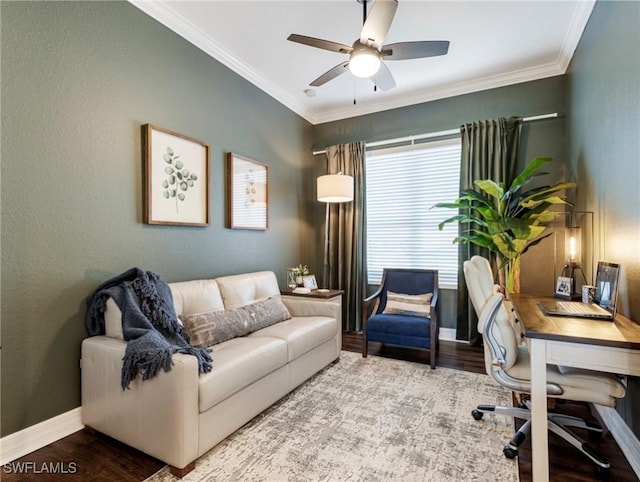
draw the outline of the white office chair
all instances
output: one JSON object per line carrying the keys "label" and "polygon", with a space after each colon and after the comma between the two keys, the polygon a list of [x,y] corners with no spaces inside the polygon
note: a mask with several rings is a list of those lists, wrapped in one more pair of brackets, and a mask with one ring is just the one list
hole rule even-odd
{"label": "white office chair", "polygon": [[[480,256],[475,256],[464,264],[464,273],[470,297],[478,315],[478,331],[483,334],[485,358],[485,367],[488,374],[504,387],[517,392],[530,393],[530,360],[526,344],[518,345],[516,333],[505,308],[503,295],[496,292],[489,262]],[[581,369],[547,365],[547,393],[549,397],[594,403],[606,406],[614,406],[617,398],[625,397],[625,389],[620,380],[613,375]],[[548,417],[548,429],[561,437],[579,450],[595,463],[599,473],[606,475],[611,465],[582,439],[565,427],[577,427],[585,429],[595,434],[602,434],[602,429],[597,423],[570,416],[549,412]],[[524,401],[519,408],[484,404],[477,407],[471,414],[478,421],[487,412],[515,417],[526,421],[503,450],[506,457],[515,458],[530,429],[530,401]]]}

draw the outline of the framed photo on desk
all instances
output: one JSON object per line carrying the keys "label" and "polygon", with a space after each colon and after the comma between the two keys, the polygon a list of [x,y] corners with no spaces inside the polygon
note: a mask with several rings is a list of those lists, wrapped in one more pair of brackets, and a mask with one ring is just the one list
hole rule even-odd
{"label": "framed photo on desk", "polygon": [[567,299],[571,299],[573,291],[573,280],[572,278],[560,276],[557,280],[555,293],[555,297],[560,298]]}

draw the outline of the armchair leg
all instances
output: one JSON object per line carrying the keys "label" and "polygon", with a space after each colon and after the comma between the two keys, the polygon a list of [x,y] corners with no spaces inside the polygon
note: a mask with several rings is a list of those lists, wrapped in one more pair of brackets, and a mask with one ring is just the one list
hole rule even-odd
{"label": "armchair leg", "polygon": [[362,355],[365,359],[366,358],[368,354],[368,342],[366,336],[366,335],[363,331],[363,336]]}
{"label": "armchair leg", "polygon": [[435,369],[436,367],[436,349],[433,345],[430,350],[430,363],[431,369]]}

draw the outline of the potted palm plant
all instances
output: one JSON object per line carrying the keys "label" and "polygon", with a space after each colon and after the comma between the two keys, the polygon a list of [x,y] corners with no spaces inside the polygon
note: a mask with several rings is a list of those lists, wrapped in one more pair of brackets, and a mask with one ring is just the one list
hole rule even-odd
{"label": "potted palm plant", "polygon": [[533,159],[515,179],[507,190],[504,184],[489,179],[475,181],[475,188],[463,191],[460,197],[452,203],[438,203],[435,207],[458,209],[459,214],[445,220],[439,224],[440,231],[446,223],[456,222],[466,225],[464,233],[454,239],[453,243],[472,243],[485,248],[495,254],[500,273],[500,282],[509,292],[520,292],[520,266],[521,256],[530,248],[552,233],[545,233],[547,224],[554,219],[555,213],[550,207],[564,203],[570,205],[565,198],[558,195],[560,191],[575,188],[576,184],[572,182],[564,182],[527,189],[524,188],[535,177],[547,174],[538,172],[542,165],[553,159],[540,157]]}

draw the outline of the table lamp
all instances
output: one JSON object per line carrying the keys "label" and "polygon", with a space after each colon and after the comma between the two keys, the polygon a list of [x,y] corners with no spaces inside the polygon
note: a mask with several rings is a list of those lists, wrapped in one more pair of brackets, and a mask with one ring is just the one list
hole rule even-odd
{"label": "table lamp", "polygon": [[[581,288],[582,284],[588,284],[585,274],[582,267],[583,257],[583,245],[585,232],[580,224],[588,223],[588,216],[593,214],[592,212],[574,211],[570,211],[566,213],[567,217],[567,222],[565,230],[565,242],[564,253],[565,263],[561,275],[571,280],[570,287],[566,293],[556,293],[556,297],[568,299],[581,299]],[[581,216],[581,223],[576,219]],[[594,235],[591,234],[591,240]]]}

